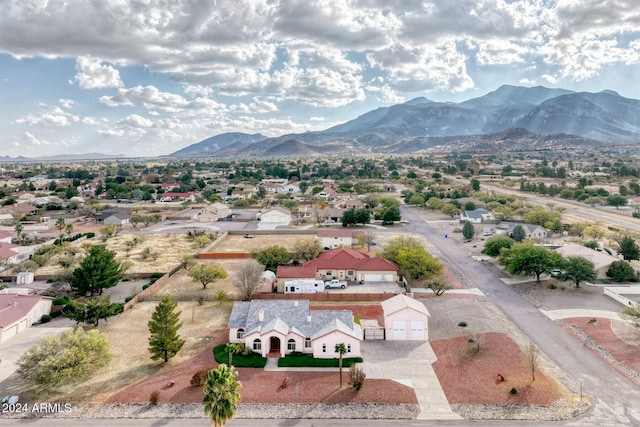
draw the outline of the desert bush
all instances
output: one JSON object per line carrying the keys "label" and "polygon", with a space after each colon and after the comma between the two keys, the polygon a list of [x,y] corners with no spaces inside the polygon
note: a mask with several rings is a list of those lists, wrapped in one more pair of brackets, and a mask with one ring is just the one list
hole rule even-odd
{"label": "desert bush", "polygon": [[223,290],[219,290],[216,294],[216,300],[220,303],[221,303],[227,300],[227,295],[225,291]]}
{"label": "desert bush", "polygon": [[207,380],[209,369],[207,368],[203,368],[194,373],[190,382],[190,385],[194,387],[198,387],[204,385],[205,381]]}
{"label": "desert bush", "polygon": [[57,297],[52,301],[52,305],[65,305],[69,303],[70,301],[70,299],[66,297]]}
{"label": "desert bush", "polygon": [[42,315],[40,319],[40,323],[47,323],[51,321],[52,319],[51,315],[45,314],[43,315]]}
{"label": "desert bush", "polygon": [[459,325],[457,326],[462,327],[467,327],[467,323],[463,321],[457,324]]}
{"label": "desert bush", "polygon": [[517,389],[514,387],[515,388],[511,388],[510,393],[510,394],[514,395],[518,393]]}
{"label": "desert bush", "polygon": [[355,390],[359,391],[363,386],[366,375],[363,369],[354,364],[350,366],[349,371],[349,382]]}
{"label": "desert bush", "polygon": [[150,395],[150,404],[152,405],[156,405],[158,404],[159,396],[159,391],[155,390]]}

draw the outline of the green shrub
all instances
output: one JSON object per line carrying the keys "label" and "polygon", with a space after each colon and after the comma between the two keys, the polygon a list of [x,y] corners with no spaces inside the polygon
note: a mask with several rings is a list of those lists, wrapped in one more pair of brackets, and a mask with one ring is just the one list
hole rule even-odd
{"label": "green shrub", "polygon": [[51,321],[52,319],[51,315],[45,314],[43,315],[42,315],[40,319],[40,323],[47,323]]}
{"label": "green shrub", "polygon": [[467,323],[463,321],[457,324],[459,325],[457,326],[462,327],[467,327]]}
{"label": "green shrub", "polygon": [[129,296],[125,298],[124,302],[127,303],[131,301],[134,297],[135,296]]}
{"label": "green shrub", "polygon": [[164,276],[164,273],[160,272],[155,272],[151,274],[150,278],[152,279],[156,279],[160,278]]}
{"label": "green shrub", "polygon": [[[293,352],[288,355],[278,360],[278,367],[339,367],[339,358],[323,359],[315,358],[311,355],[298,352]],[[343,367],[349,367],[354,364],[362,362],[362,357],[357,357],[355,358],[343,358]]]}
{"label": "green shrub", "polygon": [[91,238],[95,237],[95,233],[93,232],[88,232],[86,233],[85,234],[85,235],[87,239],[91,239]]}
{"label": "green shrub", "polygon": [[[250,351],[247,355],[237,353],[233,355],[233,365],[236,367],[242,367],[263,368],[266,364],[267,360],[257,353]],[[221,363],[228,364],[229,360],[229,356],[224,344],[221,344],[213,348],[214,357],[217,363]]]}
{"label": "green shrub", "polygon": [[144,290],[148,288],[151,284],[149,283],[150,284],[146,284],[142,286],[142,290]]}
{"label": "green shrub", "polygon": [[514,395],[518,393],[517,389],[514,387],[515,388],[511,388],[510,393],[510,394]]}
{"label": "green shrub", "polygon": [[124,303],[113,303],[110,305],[110,309],[113,314],[119,314],[123,312],[124,310]]}
{"label": "green shrub", "polygon": [[69,303],[70,301],[68,298],[64,297],[57,297],[52,301],[52,305],[65,305]]}
{"label": "green shrub", "polygon": [[62,315],[62,312],[60,311],[52,311],[50,314],[50,315],[52,318],[56,318]]}

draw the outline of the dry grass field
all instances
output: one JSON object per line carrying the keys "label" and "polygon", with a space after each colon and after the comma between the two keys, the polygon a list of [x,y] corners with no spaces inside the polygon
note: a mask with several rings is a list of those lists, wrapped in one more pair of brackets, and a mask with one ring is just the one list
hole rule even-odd
{"label": "dry grass field", "polygon": [[246,238],[242,235],[229,235],[212,249],[215,252],[225,253],[250,252],[254,250],[261,250],[274,245],[281,246],[288,250],[292,250],[296,241],[301,240],[315,239],[315,234],[302,235],[298,234],[258,235],[253,238]]}
{"label": "dry grass field", "polygon": [[[142,234],[140,235],[121,235],[113,237],[104,242],[108,249],[116,252],[118,260],[130,263],[127,273],[143,273],[166,272],[178,265],[185,256],[197,254],[198,249],[193,246],[193,242],[184,235],[178,234]],[[34,274],[41,275],[57,274],[62,271],[59,260],[74,253],[75,266],[79,265],[86,253],[83,246],[90,244],[94,245],[103,243],[99,238],[72,242],[69,250],[53,255],[46,265],[38,269]]]}

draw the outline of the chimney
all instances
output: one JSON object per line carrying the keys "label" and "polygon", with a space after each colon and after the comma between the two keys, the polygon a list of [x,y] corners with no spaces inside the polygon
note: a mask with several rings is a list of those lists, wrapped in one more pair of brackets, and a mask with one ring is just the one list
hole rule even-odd
{"label": "chimney", "polygon": [[258,319],[260,322],[264,321],[264,310],[262,309],[260,309],[258,313]]}

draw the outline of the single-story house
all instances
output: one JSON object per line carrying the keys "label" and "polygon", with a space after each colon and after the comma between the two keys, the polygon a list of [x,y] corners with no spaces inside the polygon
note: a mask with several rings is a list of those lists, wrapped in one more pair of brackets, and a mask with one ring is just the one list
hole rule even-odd
{"label": "single-story house", "polygon": [[263,223],[289,224],[292,219],[291,210],[281,207],[273,207],[262,212],[259,219]]}
{"label": "single-story house", "polygon": [[280,293],[284,292],[284,280],[309,279],[329,280],[333,278],[349,281],[376,282],[398,282],[399,268],[395,263],[382,258],[372,257],[349,248],[337,248],[322,253],[315,259],[307,261],[300,266],[279,266],[276,274],[278,291]]}
{"label": "single-story house", "polygon": [[359,235],[363,235],[361,231],[357,231],[342,229],[335,229],[331,230],[319,230],[317,234],[321,247],[327,249],[333,249],[339,247],[351,247],[355,246]]}
{"label": "single-story house", "polygon": [[96,224],[113,225],[123,226],[129,223],[130,219],[130,215],[128,211],[124,209],[107,209],[103,211],[97,212],[93,215]]}
{"label": "single-story house", "polygon": [[17,335],[39,321],[42,316],[50,313],[52,304],[52,298],[18,294],[0,294],[0,344]]}
{"label": "single-story house", "polygon": [[4,260],[8,264],[14,264],[20,262],[20,253],[16,250],[20,246],[15,244],[9,243],[0,243],[0,260]]}
{"label": "single-story house", "polygon": [[481,208],[476,208],[478,209],[467,211],[468,210],[463,211],[460,215],[460,222],[469,222],[477,224],[485,222],[494,220],[495,218],[492,213],[485,209]]}
{"label": "single-story house", "polygon": [[341,195],[331,188],[330,187],[326,187],[316,195],[318,196],[316,197],[322,198],[329,202],[338,199],[342,197]]}
{"label": "single-story house", "polygon": [[225,219],[231,214],[231,210],[228,205],[219,202],[215,202],[203,208],[198,212],[197,217],[198,222],[214,222]]}
{"label": "single-story house", "polygon": [[382,301],[381,304],[384,313],[385,335],[385,340],[411,340],[426,341],[429,339],[428,330],[428,321],[430,314],[424,305],[420,302],[403,294],[399,294],[389,299]]}
{"label": "single-story house", "polygon": [[196,196],[192,193],[166,192],[159,196],[159,202],[184,202],[188,201],[194,203],[196,202]]}
{"label": "single-story house", "polygon": [[519,225],[524,229],[525,234],[527,238],[534,239],[544,239],[548,237],[551,233],[549,230],[542,226],[535,224],[530,224],[513,222],[501,221],[496,227],[496,235],[506,235],[510,237],[512,236],[514,228]]}
{"label": "single-story house", "polygon": [[620,260],[604,251],[595,250],[579,244],[569,243],[554,250],[566,258],[570,256],[580,256],[585,258],[592,262],[598,278],[606,278],[606,272],[613,262],[618,260]]}
{"label": "single-story house", "polygon": [[229,341],[233,343],[243,343],[248,348],[264,357],[271,353],[278,353],[281,358],[294,351],[310,354],[316,358],[336,358],[340,356],[334,351],[336,343],[344,343],[347,348],[346,357],[360,357],[360,344],[363,337],[360,325],[354,321],[353,312],[346,310],[310,310],[308,300],[253,300],[249,302],[234,302],[229,321]]}
{"label": "single-story house", "polygon": [[13,235],[9,231],[1,230],[0,231],[0,243],[12,243],[12,239]]}

